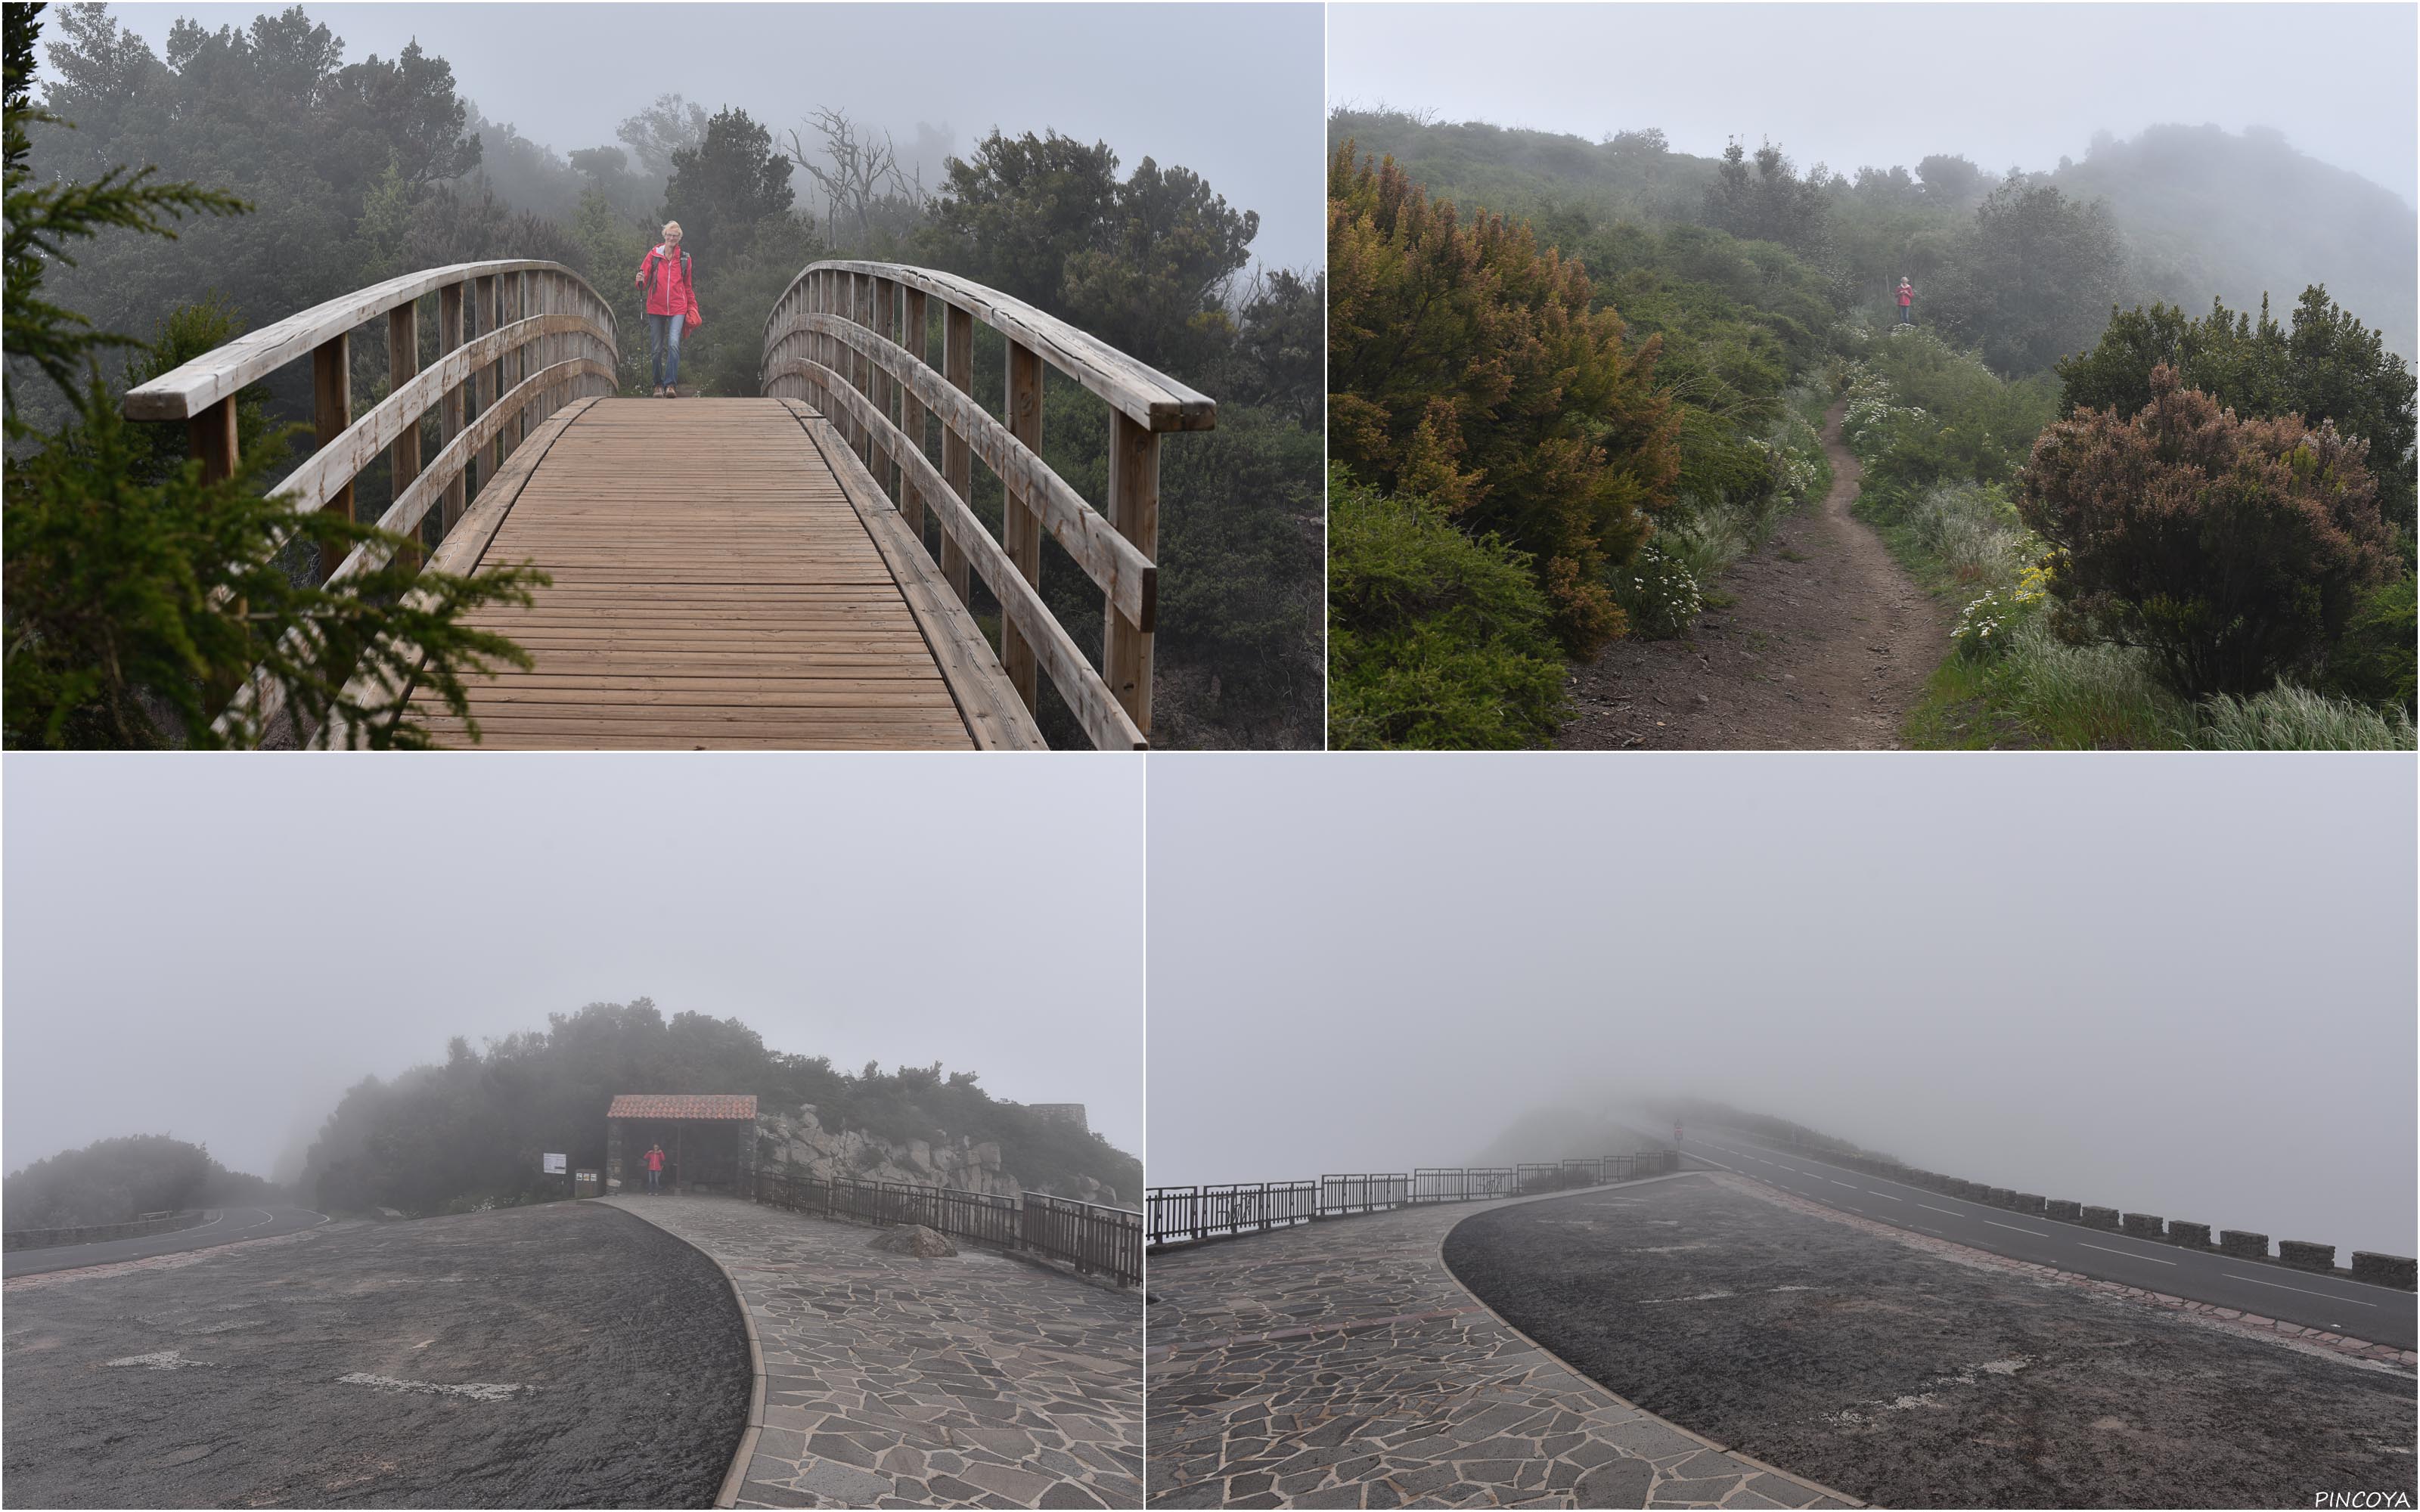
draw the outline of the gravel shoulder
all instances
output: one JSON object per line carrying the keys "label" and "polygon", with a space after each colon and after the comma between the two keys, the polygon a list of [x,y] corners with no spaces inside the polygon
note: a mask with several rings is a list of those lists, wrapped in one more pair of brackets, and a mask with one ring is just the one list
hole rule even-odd
{"label": "gravel shoulder", "polygon": [[1596,1381],[1649,1410],[1744,1452],[1882,1505],[2208,1507],[2312,1505],[2315,1492],[2414,1492],[2415,1394],[2412,1377],[2289,1350],[2070,1287],[1969,1267],[1702,1179],[1487,1211],[1458,1226],[1444,1245],[1453,1273],[1506,1319]]}
{"label": "gravel shoulder", "polygon": [[1617,640],[1571,680],[1574,715],[1558,735],[1562,748],[1717,749],[1897,748],[1904,721],[1948,647],[1950,610],[1914,583],[1870,528],[1849,513],[1859,490],[1860,463],[1840,440],[1841,404],[1828,412],[1823,439],[1835,480],[1821,506],[1787,519],[1763,548],[1735,564],[1716,586],[1732,603],[1704,614],[1688,637],[1662,641]]}
{"label": "gravel shoulder", "polygon": [[25,1278],[8,1287],[5,1326],[5,1472],[12,1506],[708,1506],[720,1485],[746,1418],[750,1381],[745,1335],[728,1285],[710,1261],[673,1237],[597,1203],[559,1204],[408,1223],[335,1225],[264,1243],[100,1271]]}

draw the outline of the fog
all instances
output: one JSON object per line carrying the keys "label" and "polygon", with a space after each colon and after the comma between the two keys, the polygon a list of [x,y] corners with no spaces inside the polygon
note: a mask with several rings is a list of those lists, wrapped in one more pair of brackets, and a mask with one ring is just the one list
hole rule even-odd
{"label": "fog", "polygon": [[1156,1186],[1471,1163],[1513,1120],[1561,1108],[1585,1122],[1631,1098],[1696,1094],[1783,1118],[1973,1180],[2341,1246],[2412,1254],[2415,1228],[2414,792],[2410,756],[2166,757],[1552,756],[1155,759],[1150,793],[1150,1180]]}
{"label": "fog", "polygon": [[[1195,170],[1233,206],[1262,215],[1254,254],[1264,264],[1303,268],[1322,259],[1324,161],[1320,152],[1322,13],[1319,5],[615,5],[305,4],[306,10],[346,41],[345,60],[395,56],[411,40],[452,64],[458,91],[487,116],[559,152],[614,144],[616,125],[668,92],[714,109],[738,105],[780,136],[823,105],[892,133],[906,160],[921,137],[964,154],[995,125],[1012,134],[1047,129],[1116,148],[1125,173],[1145,156]],[[287,9],[283,4],[111,5],[110,13],[161,52],[173,21],[187,16],[213,30]],[[938,161],[925,164],[928,189],[939,180]],[[799,177],[802,204],[814,187]]]}
{"label": "fog", "polygon": [[359,1079],[445,1058],[448,1036],[481,1040],[545,1026],[547,1013],[649,995],[667,1016],[685,1009],[745,1021],[774,1049],[829,1057],[839,1070],[933,1063],[976,1072],[995,1097],[1087,1103],[1092,1128],[1128,1151],[1141,1148],[1141,766],[1135,761],[1014,762],[904,757],[498,756],[452,761],[15,755],[7,762],[5,1021],[0,1023],[7,1169],[107,1135],[159,1132],[203,1143],[229,1167],[267,1175]]}
{"label": "fog", "polygon": [[2050,170],[2063,155],[2082,159],[2097,128],[2126,138],[2157,122],[2276,128],[2305,153],[2360,174],[2413,203],[2420,158],[2412,124],[2420,97],[2412,65],[2420,24],[2411,5],[1839,5],[1404,6],[1346,4],[1332,9],[1327,94],[1332,102],[1432,110],[1446,120],[1475,119],[1599,138],[1618,130],[1662,128],[1675,150],[1714,157],[1732,135],[1781,142],[1801,164],[1910,166],[1929,153],[1965,154],[1985,169]]}

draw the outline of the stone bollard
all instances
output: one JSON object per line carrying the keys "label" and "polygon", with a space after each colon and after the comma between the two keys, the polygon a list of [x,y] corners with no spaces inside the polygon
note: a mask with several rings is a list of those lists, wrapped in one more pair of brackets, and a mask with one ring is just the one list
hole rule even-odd
{"label": "stone bollard", "polygon": [[1989,1201],[1992,1205],[2004,1208],[2012,1206],[2013,1194],[2010,1189],[1995,1187],[1987,1188]]}
{"label": "stone bollard", "polygon": [[2278,1258],[2287,1265],[2313,1271],[2333,1271],[2335,1245],[2281,1239],[2278,1242]]}
{"label": "stone bollard", "polygon": [[2048,1217],[2075,1222],[2082,1220],[2082,1205],[2075,1201],[2061,1199],[2048,1199],[2045,1203],[2045,1213]]}
{"label": "stone bollard", "polygon": [[2208,1225],[2171,1220],[2168,1226],[2168,1240],[2179,1246],[2206,1251],[2211,1246],[2211,1231]]}
{"label": "stone bollard", "polygon": [[2162,1216],[2133,1212],[2124,1213],[2121,1223],[2123,1231],[2134,1237],[2155,1240],[2162,1239],[2164,1222]]}
{"label": "stone bollard", "polygon": [[2415,1289],[2415,1257],[2357,1251],[2351,1254],[2351,1272],[2353,1280],[2409,1290]]}
{"label": "stone bollard", "polygon": [[2223,1254],[2241,1258],[2264,1259],[2269,1258],[2269,1239],[2267,1235],[2249,1231],[2226,1229],[2219,1232],[2219,1243]]}
{"label": "stone bollard", "polygon": [[2041,1216],[2045,1211],[2046,1199],[2039,1195],[2019,1192],[2014,1194],[2012,1205],[2019,1212]]}
{"label": "stone bollard", "polygon": [[2118,1209],[2086,1205],[2081,1209],[2083,1220],[2087,1227],[2114,1230],[2119,1227],[2119,1214]]}

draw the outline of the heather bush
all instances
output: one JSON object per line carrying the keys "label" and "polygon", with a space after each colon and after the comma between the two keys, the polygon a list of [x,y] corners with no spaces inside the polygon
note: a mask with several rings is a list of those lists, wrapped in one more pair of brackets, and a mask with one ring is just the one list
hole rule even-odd
{"label": "heather bush", "polygon": [[2154,372],[2152,403],[2132,418],[2096,410],[2046,430],[2021,478],[2020,515],[2057,550],[2053,591],[2064,608],[2105,640],[2149,649],[2168,682],[2189,697],[2262,692],[2283,677],[2307,678],[2350,621],[2361,590],[2388,577],[2396,561],[2364,455],[2366,446],[2326,425],[2312,431],[2299,418],[2241,419],[2198,392],[2180,388],[2173,368]]}

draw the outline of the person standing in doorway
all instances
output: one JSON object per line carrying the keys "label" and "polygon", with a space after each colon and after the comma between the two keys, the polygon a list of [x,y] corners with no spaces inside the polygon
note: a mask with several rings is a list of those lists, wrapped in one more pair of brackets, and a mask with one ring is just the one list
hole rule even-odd
{"label": "person standing in doorway", "polygon": [[646,1191],[650,1194],[659,1194],[665,1162],[665,1153],[659,1142],[644,1154],[644,1161],[646,1171]]}
{"label": "person standing in doorway", "polygon": [[653,397],[676,397],[680,343],[687,326],[697,323],[691,259],[682,247],[683,230],[677,222],[668,222],[662,228],[662,241],[646,253],[635,282],[646,292],[645,310],[654,383]]}
{"label": "person standing in doorway", "polygon": [[1903,275],[1897,288],[1896,296],[1900,313],[1900,324],[1913,325],[1912,306],[1914,296],[1912,285]]}

